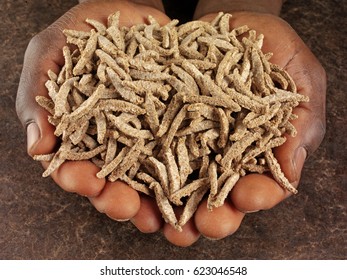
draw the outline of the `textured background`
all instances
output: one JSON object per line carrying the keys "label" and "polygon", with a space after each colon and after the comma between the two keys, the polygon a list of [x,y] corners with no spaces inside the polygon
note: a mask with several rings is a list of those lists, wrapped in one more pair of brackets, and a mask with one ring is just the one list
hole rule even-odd
{"label": "textured background", "polygon": [[[327,134],[320,148],[307,162],[305,166],[299,194],[287,200],[271,210],[247,215],[239,231],[232,236],[219,241],[210,241],[202,238],[191,247],[182,249],[169,244],[161,233],[149,234],[142,234],[130,223],[118,223],[97,212],[84,197],[62,191],[51,179],[41,179],[42,167],[26,155],[25,134],[17,118],[15,110],[15,98],[25,49],[31,37],[46,27],[76,3],[70,0],[17,0],[0,0],[1,21],[0,26],[1,63],[0,72],[0,121],[0,259],[345,259],[347,254],[346,215],[346,102],[347,79],[345,66],[346,58],[346,1],[302,0],[287,1],[282,10],[282,16],[290,23],[319,59],[328,73],[327,114]],[[187,20],[192,13],[189,9],[190,3],[182,5],[168,5],[168,12],[176,18],[180,12],[179,7],[185,10],[182,20]]]}

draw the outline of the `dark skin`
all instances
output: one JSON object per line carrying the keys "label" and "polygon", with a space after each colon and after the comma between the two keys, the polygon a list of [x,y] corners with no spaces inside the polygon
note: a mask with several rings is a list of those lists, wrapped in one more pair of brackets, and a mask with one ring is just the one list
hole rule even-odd
{"label": "dark skin", "polygon": [[[53,172],[52,177],[57,184],[66,191],[74,192],[87,197],[97,210],[118,221],[130,220],[139,230],[145,233],[157,232],[161,229],[165,237],[172,243],[179,246],[190,246],[202,235],[208,238],[221,239],[234,233],[240,225],[245,213],[257,211],[271,208],[291,195],[277,184],[270,175],[248,175],[239,180],[223,206],[211,212],[207,211],[205,200],[201,203],[194,216],[183,228],[183,232],[178,232],[164,222],[154,200],[137,192],[122,182],[109,182],[104,179],[98,179],[95,175],[99,170],[95,165],[88,161],[65,162],[57,171]],[[208,22],[215,17],[217,11],[232,12],[233,16],[230,22],[231,28],[246,24],[265,36],[263,51],[275,53],[270,61],[282,67],[294,78],[299,93],[309,96],[311,102],[300,104],[293,112],[300,117],[293,122],[298,132],[297,137],[287,137],[285,144],[275,150],[275,154],[286,176],[294,186],[298,187],[302,169],[306,158],[318,148],[324,136],[325,130],[325,111],[326,77],[324,70],[316,58],[292,28],[284,21],[277,16],[283,1],[259,1],[263,6],[255,6],[243,1],[241,5],[232,1],[216,1],[215,5],[210,6],[201,0],[196,8],[195,17]],[[57,144],[57,140],[53,133],[55,129],[47,121],[48,113],[35,103],[35,95],[48,95],[44,84],[48,77],[46,73],[50,69],[57,73],[64,62],[61,49],[65,44],[65,39],[61,31],[65,29],[90,30],[89,26],[83,22],[87,17],[105,22],[110,11],[120,10],[121,14],[121,24],[129,26],[144,22],[149,14],[155,17],[160,24],[165,24],[170,20],[163,12],[162,2],[156,0],[150,1],[106,1],[84,1],[69,11],[49,27],[33,38],[27,48],[17,96],[17,112],[20,120],[27,131],[28,153],[32,155],[53,152]],[[48,166],[48,162],[42,162],[44,169]],[[178,214],[183,210],[179,208],[175,210]]]}

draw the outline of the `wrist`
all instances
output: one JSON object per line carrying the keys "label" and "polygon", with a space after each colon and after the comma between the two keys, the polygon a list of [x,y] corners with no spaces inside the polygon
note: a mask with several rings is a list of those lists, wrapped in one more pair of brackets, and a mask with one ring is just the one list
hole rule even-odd
{"label": "wrist", "polygon": [[251,0],[220,0],[216,1],[204,0],[199,0],[195,11],[194,18],[197,19],[208,14],[216,13],[221,12],[227,12],[229,13],[246,11],[247,12],[263,13],[270,14],[278,16],[280,13],[281,8],[285,0],[259,0],[255,1]]}
{"label": "wrist", "polygon": [[[115,1],[131,2],[137,4],[145,5],[151,7],[152,7],[161,11],[164,12],[164,7],[162,1],[163,0],[113,0]],[[80,0],[77,2],[81,3],[88,2],[94,2],[103,1],[105,0]],[[108,0],[111,1],[113,1],[112,0]]]}

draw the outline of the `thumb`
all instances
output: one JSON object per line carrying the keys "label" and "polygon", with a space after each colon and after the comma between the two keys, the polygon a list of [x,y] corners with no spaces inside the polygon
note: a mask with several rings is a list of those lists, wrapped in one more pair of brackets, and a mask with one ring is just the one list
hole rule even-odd
{"label": "thumb", "polygon": [[53,151],[57,140],[54,134],[54,127],[48,121],[48,112],[39,106],[35,101],[35,97],[39,95],[48,96],[47,90],[44,83],[49,79],[47,73],[49,69],[57,73],[60,67],[63,63],[63,57],[61,51],[64,41],[64,37],[60,38],[58,34],[52,34],[53,30],[47,29],[34,37],[30,42],[25,53],[23,67],[19,83],[16,100],[16,110],[19,118],[27,133],[27,153],[32,156],[36,154],[49,153]]}
{"label": "thumb", "polygon": [[293,77],[298,87],[298,92],[309,97],[309,102],[302,103],[292,111],[299,117],[291,122],[297,130],[297,135],[293,137],[288,136],[285,144],[275,149],[275,154],[280,164],[283,171],[290,182],[296,187],[298,185],[305,159],[313,153],[318,148],[324,137],[326,129],[325,110],[326,86],[326,74],[323,68],[318,61],[308,49],[305,49],[302,56],[297,56],[289,67],[288,72],[293,72]]}

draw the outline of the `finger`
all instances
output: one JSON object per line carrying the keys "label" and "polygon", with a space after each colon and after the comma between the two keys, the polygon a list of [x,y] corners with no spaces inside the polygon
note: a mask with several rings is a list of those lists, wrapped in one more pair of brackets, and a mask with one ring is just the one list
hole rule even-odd
{"label": "finger", "polygon": [[245,214],[241,212],[234,207],[231,202],[227,201],[221,206],[217,208],[213,208],[210,212],[207,207],[207,200],[204,200],[199,206],[195,214],[195,224],[199,232],[206,237],[212,239],[221,239],[226,237],[234,233],[238,229]]}
{"label": "finger", "polygon": [[139,210],[134,217],[130,220],[141,232],[148,233],[152,233],[157,231],[161,229],[163,225],[163,221],[161,213],[156,203],[155,199],[152,198],[148,196],[142,195],[140,195],[140,208]]}
{"label": "finger", "polygon": [[[94,197],[100,194],[101,191],[104,187],[106,182],[104,178],[98,178],[95,174],[101,170],[90,161],[67,161],[51,174],[51,176],[56,183],[63,189],[69,192],[73,192],[85,196],[90,197]],[[42,162],[43,168],[47,168],[49,163],[47,162]]]}
{"label": "finger", "polygon": [[[198,240],[201,235],[199,231],[197,229],[193,218],[191,218],[187,223],[182,226],[182,231],[179,231],[168,223],[164,224],[163,231],[163,233],[166,239],[171,243],[177,246],[183,247],[187,247],[190,246]],[[181,208],[175,208],[175,213],[179,220],[179,217],[183,211],[183,209]]]}
{"label": "finger", "polygon": [[269,176],[258,174],[249,174],[239,179],[230,194],[230,197],[233,204],[238,210],[246,213],[269,209],[273,207],[291,194],[282,188]]}
{"label": "finger", "polygon": [[99,195],[95,197],[91,197],[90,200],[93,205],[99,212],[104,213],[111,218],[118,221],[125,221],[130,219],[134,217],[138,212],[140,208],[140,198],[138,192],[136,191],[126,184],[120,181],[114,182],[106,182],[105,186]]}

